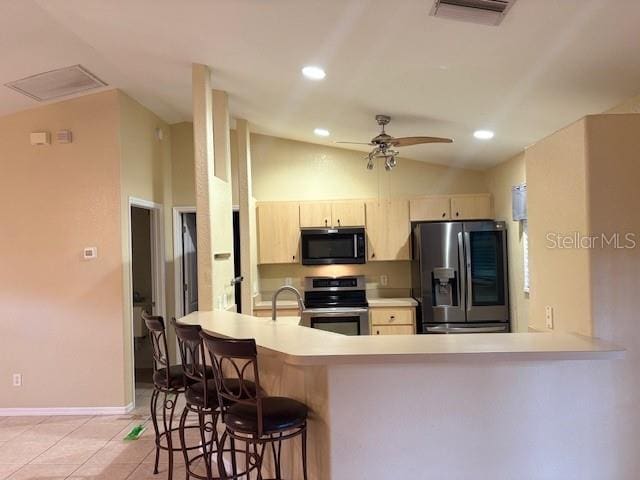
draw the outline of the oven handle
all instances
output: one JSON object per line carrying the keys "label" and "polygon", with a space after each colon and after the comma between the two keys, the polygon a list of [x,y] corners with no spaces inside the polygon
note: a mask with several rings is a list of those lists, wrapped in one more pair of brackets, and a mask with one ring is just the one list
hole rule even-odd
{"label": "oven handle", "polygon": [[301,313],[308,315],[327,317],[348,316],[348,315],[366,313],[369,311],[365,308],[355,308],[350,310],[340,311],[333,311],[326,309],[306,309]]}

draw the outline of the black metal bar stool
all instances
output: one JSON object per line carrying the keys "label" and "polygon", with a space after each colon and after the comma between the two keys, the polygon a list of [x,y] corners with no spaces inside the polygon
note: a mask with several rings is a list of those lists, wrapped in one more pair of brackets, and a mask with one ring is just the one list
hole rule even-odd
{"label": "black metal bar stool", "polygon": [[[185,392],[186,403],[180,418],[179,431],[187,475],[187,480],[192,477],[204,480],[213,478],[211,460],[212,454],[219,449],[217,425],[220,412],[218,406],[218,397],[214,382],[212,369],[206,366],[204,349],[202,339],[200,335],[201,329],[200,325],[186,325],[178,324],[173,318],[172,323],[175,329],[178,340],[183,372],[188,382]],[[198,415],[198,427],[200,434],[200,443],[192,446],[187,445],[186,434],[186,421],[190,411]],[[201,459],[205,462],[206,477],[194,471],[194,464]],[[196,449],[201,450],[199,454],[190,457],[190,452]],[[206,439],[207,434],[211,435],[211,440]]]}
{"label": "black metal bar stool", "polygon": [[[290,398],[267,396],[260,387],[256,344],[254,339],[233,340],[218,338],[201,331],[200,334],[211,361],[225,430],[220,441],[223,445],[227,436],[236,441],[244,442],[245,472],[226,477],[236,479],[246,475],[247,480],[251,472],[256,472],[258,480],[262,479],[262,467],[267,444],[271,447],[273,456],[275,479],[282,480],[280,460],[282,441],[301,436],[302,443],[301,447],[303,478],[307,480],[306,432],[308,411],[307,405]],[[221,449],[218,453],[218,463],[220,468],[224,469]]]}
{"label": "black metal bar stool", "polygon": [[[171,366],[168,352],[165,323],[161,316],[153,316],[143,312],[142,317],[149,331],[153,352],[153,376],[154,390],[151,397],[151,416],[155,434],[155,441],[156,449],[155,453],[154,474],[158,473],[160,449],[168,452],[168,479],[172,480],[173,470],[173,453],[183,450],[180,445],[174,447],[173,440],[173,432],[178,432],[178,427],[173,428],[173,421],[175,409],[179,395],[185,392],[185,379],[182,366]],[[157,415],[158,399],[163,393],[162,416],[162,431],[159,426]]]}

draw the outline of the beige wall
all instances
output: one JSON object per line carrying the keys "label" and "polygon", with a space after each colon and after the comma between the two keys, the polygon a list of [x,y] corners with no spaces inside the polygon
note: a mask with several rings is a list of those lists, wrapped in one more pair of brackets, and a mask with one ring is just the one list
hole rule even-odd
{"label": "beige wall", "polygon": [[195,207],[195,183],[193,130],[193,126],[191,122],[184,122],[170,126],[171,138],[172,183],[173,206],[182,206]]}
{"label": "beige wall", "polygon": [[526,173],[524,152],[511,159],[485,171],[485,176],[489,191],[493,196],[495,219],[507,222],[508,236],[509,282],[510,311],[513,331],[524,332],[528,331],[529,294],[524,292],[524,257],[522,224],[512,220],[512,205],[511,190],[513,186],[526,182]]}
{"label": "beige wall", "polygon": [[[131,396],[133,381],[132,376],[131,312],[132,302],[129,270],[131,265],[130,258],[128,232],[129,198],[135,198],[163,205],[163,222],[165,270],[164,274],[166,285],[163,304],[156,302],[156,312],[164,315],[167,319],[174,315],[175,298],[173,277],[173,239],[172,220],[171,131],[168,125],[150,111],[120,91],[118,97],[120,109],[120,129],[119,133],[121,162],[121,198],[123,281],[123,305],[125,356],[125,382],[127,386],[127,394]],[[169,341],[170,348],[173,354],[175,343],[171,334]],[[163,139],[159,140],[157,136],[157,128],[163,131]],[[127,397],[128,403],[133,398]]]}
{"label": "beige wall", "polygon": [[[108,91],[26,111],[0,118],[0,206],[2,267],[0,271],[0,303],[2,311],[0,346],[3,360],[0,364],[0,407],[104,407],[125,405],[123,321],[123,296],[119,130],[119,95],[117,91]],[[73,131],[73,143],[35,147],[29,144],[29,132],[45,130],[54,133],[62,128]],[[98,247],[98,258],[91,261],[82,260],[82,249],[90,246]],[[10,387],[12,373],[23,373],[24,384],[21,388]]]}
{"label": "beige wall", "polygon": [[615,402],[613,409],[617,414],[613,424],[620,433],[613,440],[609,448],[615,452],[620,466],[620,473],[616,478],[636,478],[640,469],[640,460],[637,454],[637,440],[640,429],[640,415],[637,408],[640,403],[640,377],[637,372],[640,361],[640,332],[638,314],[640,306],[640,216],[637,211],[640,176],[640,164],[638,160],[640,149],[640,115],[599,115],[587,117],[587,125],[589,164],[589,208],[592,234],[633,234],[635,248],[614,248],[610,247],[591,249],[591,282],[589,294],[592,299],[594,335],[622,346],[627,349],[624,360],[610,366],[609,375],[616,383],[610,394]]}
{"label": "beige wall", "polygon": [[551,248],[552,244],[548,241],[548,235],[570,235],[576,232],[587,234],[590,230],[587,201],[587,179],[588,175],[585,128],[585,120],[582,119],[544,139],[526,150],[525,155],[528,190],[528,209],[530,266],[531,284],[529,324],[536,329],[545,330],[545,306],[551,306],[554,310],[554,329],[576,332],[588,335],[592,333],[591,319],[590,276],[589,255],[587,251],[579,249]]}
{"label": "beige wall", "polygon": [[261,135],[253,134],[251,139],[254,197],[259,201],[331,199],[350,198],[365,198],[381,196],[405,196],[423,194],[473,193],[486,192],[484,174],[479,171],[451,168],[400,158],[398,167],[389,173],[382,169],[366,170],[366,153]]}

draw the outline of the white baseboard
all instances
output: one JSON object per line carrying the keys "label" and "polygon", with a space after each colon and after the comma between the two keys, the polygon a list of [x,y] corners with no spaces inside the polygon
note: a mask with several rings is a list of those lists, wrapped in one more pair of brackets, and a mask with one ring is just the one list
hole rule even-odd
{"label": "white baseboard", "polygon": [[0,408],[0,416],[57,416],[80,415],[121,415],[130,413],[134,408],[133,402],[123,407],[71,407],[49,408]]}

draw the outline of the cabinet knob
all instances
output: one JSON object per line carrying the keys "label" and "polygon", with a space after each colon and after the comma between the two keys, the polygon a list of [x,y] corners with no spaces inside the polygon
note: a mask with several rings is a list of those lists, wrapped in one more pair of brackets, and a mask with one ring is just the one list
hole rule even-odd
{"label": "cabinet knob", "polygon": [[459,212],[456,212],[456,217],[460,216],[459,215]]}
{"label": "cabinet knob", "polygon": [[325,223],[325,227],[328,226],[328,221],[326,218],[324,221]]}
{"label": "cabinet knob", "polygon": [[442,214],[442,218],[445,218],[446,216],[446,212],[443,212]]}
{"label": "cabinet knob", "polygon": [[395,317],[396,316],[392,315],[390,317],[391,320],[395,319]]}
{"label": "cabinet knob", "polygon": [[380,335],[380,331],[378,330],[376,330],[376,335]]}
{"label": "cabinet knob", "polygon": [[296,257],[295,256],[294,254],[292,257],[292,258],[294,261]]}
{"label": "cabinet knob", "polygon": [[339,218],[337,221],[338,226],[340,226],[341,222]]}
{"label": "cabinet knob", "polygon": [[372,259],[375,258],[375,253],[372,253],[371,257]]}

